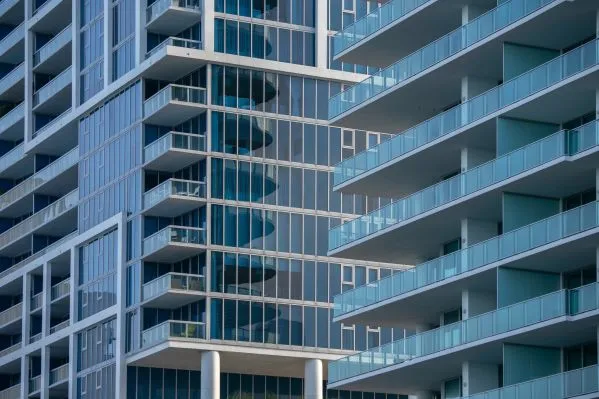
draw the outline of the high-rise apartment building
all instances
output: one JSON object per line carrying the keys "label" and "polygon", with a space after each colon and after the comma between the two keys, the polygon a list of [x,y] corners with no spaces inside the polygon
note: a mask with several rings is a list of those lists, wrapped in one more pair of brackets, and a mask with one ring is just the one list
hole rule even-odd
{"label": "high-rise apartment building", "polygon": [[599,398],[598,340],[599,334],[599,205],[599,2],[595,0],[392,0],[334,36],[336,62],[366,62],[384,69],[330,98],[329,122],[339,127],[399,133],[391,139],[342,161],[334,170],[334,190],[400,199],[330,230],[328,256],[415,265],[409,269],[335,296],[334,320],[348,324],[393,326],[415,332],[406,337],[329,363],[329,388],[402,393],[416,399],[465,398],[480,399]]}
{"label": "high-rise apartment building", "polygon": [[394,261],[387,264],[351,261],[327,256],[328,229],[389,203],[385,198],[333,192],[333,165],[391,137],[387,134],[328,126],[328,100],[349,84],[355,84],[379,69],[333,60],[329,50],[333,34],[380,5],[374,0],[0,0],[0,398],[137,398],[141,399],[298,398],[399,399],[397,394],[326,389],[328,361],[404,337],[404,329],[333,322],[332,296],[397,271]]}

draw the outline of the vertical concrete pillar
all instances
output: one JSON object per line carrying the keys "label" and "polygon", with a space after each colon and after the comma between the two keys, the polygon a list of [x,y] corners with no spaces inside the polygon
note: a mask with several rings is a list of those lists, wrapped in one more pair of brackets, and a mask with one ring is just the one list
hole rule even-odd
{"label": "vertical concrete pillar", "polygon": [[72,109],[78,106],[80,101],[80,81],[79,77],[80,69],[80,38],[79,34],[80,24],[80,1],[74,1],[72,4],[72,22],[71,26],[72,34],[72,44],[71,42],[72,50],[71,63],[72,85],[71,99],[72,103],[71,105]]}
{"label": "vertical concrete pillar", "polygon": [[112,0],[104,0],[104,17],[103,21],[104,27],[104,63],[103,67],[104,71],[104,88],[108,87],[108,86],[112,81],[112,43],[113,39],[112,28]]}
{"label": "vertical concrete pillar", "polygon": [[[33,106],[33,81],[32,64],[34,49],[34,34],[29,29],[29,24],[25,22],[24,26],[25,29],[24,38],[25,55],[24,64],[24,141],[27,142],[31,140],[34,129],[34,123],[32,110]],[[25,21],[27,21],[31,17],[32,3],[31,1],[25,1]]]}
{"label": "vertical concrete pillar", "polygon": [[43,280],[42,303],[42,325],[41,329],[42,337],[46,337],[49,332],[50,324],[50,319],[51,311],[50,313],[51,293],[51,263],[45,263],[43,267]]}
{"label": "vertical concrete pillar", "polygon": [[308,359],[305,364],[304,385],[305,389],[304,394],[304,398],[309,399],[322,399],[323,395],[323,368],[322,361],[318,359]]}
{"label": "vertical concrete pillar", "polygon": [[135,64],[138,65],[144,61],[147,50],[147,33],[145,28],[146,20],[146,16],[147,0],[140,0],[140,3],[138,7],[136,7],[135,14]]}
{"label": "vertical concrete pillar", "polygon": [[214,30],[214,0],[203,0],[202,17],[201,27],[202,29],[202,37],[201,37],[203,49],[208,52],[214,52],[214,37],[215,39]]}
{"label": "vertical concrete pillar", "polygon": [[214,351],[207,351],[201,353],[201,399],[220,399],[220,356],[218,352]]}
{"label": "vertical concrete pillar", "polygon": [[315,56],[315,64],[317,68],[326,69],[328,61],[328,1],[316,1],[315,4],[316,9],[315,12],[316,37]]}

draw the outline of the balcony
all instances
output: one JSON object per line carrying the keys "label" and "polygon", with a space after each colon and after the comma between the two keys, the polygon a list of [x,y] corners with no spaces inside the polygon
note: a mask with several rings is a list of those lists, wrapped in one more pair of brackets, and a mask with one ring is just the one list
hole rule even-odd
{"label": "balcony", "polygon": [[[45,0],[42,5],[34,4],[34,8],[31,19],[29,21],[31,27],[37,32],[56,33],[61,31],[65,23],[71,20],[70,16],[72,11],[72,0]],[[65,18],[65,16],[69,16],[69,18]]]}
{"label": "balcony", "polygon": [[34,72],[43,73],[49,73],[53,74],[58,73],[71,64],[71,50],[72,26],[69,25],[56,35],[47,43],[34,53],[33,58],[33,68]]}
{"label": "balcony", "polygon": [[4,154],[0,158],[0,173],[12,168],[16,164],[23,160],[25,156],[24,151],[24,147],[23,143],[20,143]]}
{"label": "balcony", "polygon": [[24,13],[24,7],[20,0],[4,0],[0,2],[0,23],[5,24],[13,24],[18,23],[23,21],[25,16]]}
{"label": "balcony", "polygon": [[0,328],[4,333],[11,332],[20,332],[21,327],[20,322],[22,318],[22,303],[18,303],[0,313]]}
{"label": "balcony", "polygon": [[32,377],[29,381],[29,394],[38,393],[41,389],[41,375],[36,375],[38,376]]}
{"label": "balcony", "polygon": [[205,158],[206,154],[206,136],[200,135],[177,132],[172,131],[168,133],[144,147],[144,161],[146,167],[153,170],[174,172],[201,160]]}
{"label": "balcony", "polygon": [[55,325],[50,327],[49,332],[51,334],[57,333],[56,332],[68,327],[70,324],[70,320],[65,320]]}
{"label": "balcony", "polygon": [[51,287],[51,302],[53,302],[66,298],[70,295],[70,278],[66,278],[66,279],[56,284]]}
{"label": "balcony", "polygon": [[[329,251],[336,254],[351,252],[358,256],[357,252],[365,253],[364,248],[377,243],[371,243],[369,237],[376,241],[388,239],[382,237],[393,235],[396,241],[402,241],[394,251],[384,255],[406,257],[413,252],[415,256],[427,245],[435,245],[436,239],[446,234],[453,236],[456,231],[449,231],[454,220],[457,224],[465,214],[472,218],[486,219],[494,214],[501,219],[498,206],[501,202],[502,192],[518,192],[525,187],[528,193],[538,195],[561,196],[569,193],[550,192],[533,189],[551,176],[557,184],[564,182],[563,188],[567,187],[572,174],[580,175],[582,184],[592,183],[592,171],[599,143],[599,121],[594,121],[575,129],[560,131],[448,179],[389,204],[368,214],[342,224],[329,231]],[[398,235],[412,235],[411,229],[416,229],[418,223],[446,223],[445,227],[440,226],[427,243],[418,244],[405,237],[397,239]]]}
{"label": "balcony", "polygon": [[69,376],[69,364],[67,363],[50,370],[48,383],[51,388],[55,387],[60,384],[68,382]]}
{"label": "balcony", "polygon": [[169,226],[151,235],[143,240],[143,257],[145,261],[162,262],[170,262],[170,263],[196,255],[205,251],[206,239],[206,233],[203,228],[176,226]]}
{"label": "balcony", "polygon": [[[12,209],[29,197],[35,192],[46,186],[50,181],[56,184],[44,190],[40,190],[45,194],[52,195],[60,195],[66,186],[74,186],[68,182],[76,181],[77,177],[77,169],[79,158],[79,150],[76,146],[75,148],[23,181],[0,196],[0,215]],[[14,214],[21,214],[25,213],[27,207],[30,207],[30,203],[22,204],[18,211],[10,211]]]}
{"label": "balcony", "polygon": [[25,27],[24,23],[22,23],[14,28],[10,33],[0,40],[0,62],[12,64],[18,64],[24,61],[25,47],[24,48]]}
{"label": "balcony", "polygon": [[34,93],[33,98],[33,108],[35,112],[50,114],[61,114],[71,106],[71,94],[72,72],[70,66]]}
{"label": "balcony", "polygon": [[[592,258],[595,254],[585,250],[595,238],[596,230],[599,225],[599,202],[593,202],[489,239],[444,256],[436,258],[385,278],[337,295],[334,299],[334,316],[336,321],[355,322],[366,324],[375,320],[380,324],[392,317],[408,324],[417,321],[422,322],[422,318],[426,316],[421,310],[425,306],[431,307],[433,303],[439,303],[441,292],[446,292],[443,301],[448,301],[448,297],[481,283],[491,286],[496,283],[496,267],[506,263],[511,267],[563,273],[573,261],[571,254],[577,253],[582,265],[587,261],[586,257]],[[582,238],[574,236],[588,232]]]}
{"label": "balcony", "polygon": [[33,233],[55,236],[63,236],[72,232],[76,228],[77,208],[79,197],[77,188],[75,190],[59,199],[8,230],[0,234],[0,249],[4,255],[11,256],[15,256],[23,253],[30,249],[29,235]]}
{"label": "balcony", "polygon": [[[497,355],[501,356],[502,341],[507,340],[512,343],[537,340],[546,333],[548,346],[556,332],[580,329],[595,322],[594,318],[587,320],[581,319],[588,317],[582,313],[598,309],[597,282],[576,289],[557,291],[508,306],[402,339],[394,342],[334,361],[329,364],[329,380],[334,386],[343,380],[352,379],[354,383],[360,378],[376,378],[386,372],[392,373],[399,378],[403,378],[402,371],[406,374],[411,373],[407,369],[416,361],[434,361],[448,365],[452,356],[460,356],[460,351],[478,351],[476,355],[469,354],[472,358]],[[374,373],[379,370],[383,373]],[[553,329],[553,333],[548,330]]]}
{"label": "balcony", "polygon": [[182,321],[169,320],[158,325],[145,330],[142,333],[142,347],[145,348],[151,347],[169,340],[201,340],[205,339],[205,324],[200,322]]}
{"label": "balcony", "polygon": [[155,187],[145,193],[143,198],[144,204],[144,212],[148,215],[155,216],[174,217],[195,209],[204,205],[206,200],[206,184],[202,182],[174,179],[170,179]]}
{"label": "balcony", "polygon": [[170,37],[146,52],[146,59],[151,59],[150,63],[144,71],[144,76],[151,79],[169,81],[174,81],[192,72],[207,63],[204,54],[198,51],[203,49],[202,42],[197,40],[186,39],[175,37]]}
{"label": "balcony", "polygon": [[21,103],[5,114],[0,118],[0,138],[2,139],[15,141],[23,138],[24,118],[24,104],[22,101]]}
{"label": "balcony", "polygon": [[41,292],[36,294],[31,297],[30,310],[33,314],[34,313],[42,308],[43,304],[43,292]]}
{"label": "balcony", "polygon": [[18,384],[10,387],[1,391],[0,392],[0,399],[17,399],[21,398],[21,386],[22,385]]}
{"label": "balcony", "polygon": [[162,126],[174,126],[206,112],[206,90],[203,88],[170,84],[159,91],[144,102],[144,122],[150,124]]}
{"label": "balcony", "polygon": [[4,349],[0,350],[0,358],[2,358],[10,354],[15,352],[20,349],[21,349],[23,343],[19,342],[15,344],[8,347]]}
{"label": "balcony", "polygon": [[157,0],[146,8],[146,18],[147,22],[146,26],[148,31],[170,36],[177,34],[197,23],[201,22],[200,4],[200,0]]}
{"label": "balcony", "polygon": [[144,306],[153,308],[164,309],[174,309],[196,301],[205,295],[205,277],[200,275],[185,274],[179,273],[168,273],[143,285],[143,296]]}
{"label": "balcony", "polygon": [[17,66],[11,71],[0,79],[0,101],[16,102],[20,102],[23,100],[24,92],[24,82],[25,72],[24,63]]}
{"label": "balcony", "polygon": [[[397,182],[408,162],[426,175],[433,174],[423,158],[428,160],[438,158],[442,163],[446,156],[447,147],[455,148],[475,146],[481,148],[487,148],[491,139],[489,133],[495,130],[495,117],[500,116],[559,123],[579,115],[582,109],[592,109],[595,100],[581,93],[581,88],[599,81],[596,73],[599,60],[599,41],[594,40],[531,70],[407,130],[388,140],[336,165],[334,176],[335,189],[349,188],[353,191],[368,193],[379,192],[390,181],[396,182],[399,187],[403,181]],[[563,98],[568,98],[567,105],[563,104]],[[443,141],[443,146],[435,145]]]}

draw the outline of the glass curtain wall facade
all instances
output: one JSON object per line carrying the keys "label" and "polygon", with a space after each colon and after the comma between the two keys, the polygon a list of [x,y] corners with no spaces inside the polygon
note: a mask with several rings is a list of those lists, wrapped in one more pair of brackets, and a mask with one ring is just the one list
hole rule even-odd
{"label": "glass curtain wall facade", "polygon": [[328,389],[326,367],[330,361],[408,336],[410,329],[334,322],[333,296],[396,273],[403,268],[395,263],[360,262],[328,256],[328,231],[350,219],[391,203],[392,198],[334,192],[334,165],[393,137],[389,134],[337,127],[328,123],[328,99],[375,70],[332,60],[332,34],[379,5],[377,1],[257,0],[1,0],[0,9],[0,298],[0,398],[83,398],[294,398],[403,399],[393,391]]}

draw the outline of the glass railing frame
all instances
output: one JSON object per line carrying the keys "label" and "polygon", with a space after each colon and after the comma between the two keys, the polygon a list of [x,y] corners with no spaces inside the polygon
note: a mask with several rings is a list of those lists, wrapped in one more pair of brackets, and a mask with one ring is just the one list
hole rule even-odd
{"label": "glass railing frame", "polygon": [[[15,44],[21,40],[24,40],[25,36],[25,22],[21,22],[21,23],[8,33],[4,38],[0,39],[0,52],[5,51],[12,47]],[[6,45],[7,47],[3,49]],[[13,41],[13,43],[10,42]]]}
{"label": "glass railing frame", "polygon": [[[72,66],[68,66],[67,68],[62,71],[51,80],[44,85],[36,91],[33,95],[33,99],[32,104],[34,108],[47,101],[53,96],[57,94],[60,91],[72,84]],[[66,111],[60,114],[61,117]],[[55,120],[59,118],[58,117],[53,119]],[[43,94],[44,98],[41,98]]]}
{"label": "glass railing frame", "polygon": [[49,330],[49,334],[53,334],[65,328],[69,327],[70,323],[70,319],[67,319],[50,327]]}
{"label": "glass railing frame", "polygon": [[25,79],[25,66],[23,61],[0,79],[0,94],[7,90],[19,81]]}
{"label": "glass railing frame", "polygon": [[21,397],[21,385],[20,383],[11,386],[1,391],[0,392],[0,399],[17,399]]}
{"label": "glass railing frame", "polygon": [[[171,225],[170,225],[158,231],[143,239],[142,247],[142,252],[144,256],[151,254],[164,247],[173,244],[206,245],[206,232],[205,228]],[[196,232],[198,239],[192,241],[196,241],[198,242],[181,241],[173,240],[170,232],[175,231],[176,232],[180,230],[184,230],[186,235],[190,232]]]}
{"label": "glass railing frame", "polygon": [[0,134],[5,131],[10,127],[14,125],[18,120],[24,119],[25,114],[24,109],[24,102],[22,102],[16,106],[1,117],[0,118]]}
{"label": "glass railing frame", "polygon": [[151,49],[146,53],[146,58],[150,58],[164,48],[168,46],[178,47],[199,50],[203,49],[203,43],[201,40],[197,40],[180,38],[175,36],[171,36],[166,39]]}
{"label": "glass railing frame", "polygon": [[23,304],[22,302],[14,305],[0,312],[0,326],[4,326],[14,322],[22,318],[22,314]]}
{"label": "glass railing frame", "polygon": [[[172,178],[170,178],[147,191],[143,195],[143,199],[144,209],[148,209],[173,196],[178,196],[199,199],[205,199],[207,191],[205,182]],[[181,187],[185,187],[188,189],[178,189]]]}
{"label": "glass railing frame", "polygon": [[[206,292],[205,279],[205,275],[199,275],[184,273],[169,272],[150,281],[142,285],[142,294],[143,302],[166,293],[171,290],[175,291],[192,292]],[[186,281],[179,286],[173,286],[173,280],[178,278]],[[200,284],[198,286],[189,281],[194,280]]]}
{"label": "glass railing frame", "polygon": [[[187,103],[203,105],[206,105],[207,99],[207,92],[206,88],[185,85],[173,84],[169,84],[161,89],[143,102],[144,119],[154,114],[163,107],[172,102]],[[172,95],[176,90],[185,93],[185,99],[178,99],[176,95]],[[197,97],[193,97],[195,93]]]}
{"label": "glass railing frame", "polygon": [[[201,322],[174,320],[168,320],[163,322],[142,331],[141,348],[147,348],[173,339],[198,340],[206,340],[206,323]],[[199,332],[198,337],[188,337],[173,335],[172,330],[172,325],[185,325],[186,330],[190,326],[197,328]]]}
{"label": "glass railing frame", "polygon": [[[172,149],[192,151],[202,152],[206,152],[206,136],[197,134],[171,131],[148,144],[144,147],[144,163],[147,163]],[[181,145],[182,141],[186,144]]]}
{"label": "glass railing frame", "polygon": [[63,280],[51,286],[50,290],[51,292],[51,302],[55,301],[66,296],[70,295],[70,289],[71,279],[72,278],[68,277]]}
{"label": "glass railing frame", "polygon": [[149,24],[167,11],[172,7],[182,8],[187,9],[192,11],[201,12],[201,5],[199,0],[157,0],[151,4],[146,7],[146,24]]}
{"label": "glass railing frame", "polygon": [[48,385],[51,386],[69,379],[69,364],[67,363],[53,369],[49,371]]}
{"label": "glass railing frame", "polygon": [[35,68],[40,64],[45,61],[59,50],[65,46],[72,41],[72,24],[70,24],[58,33],[50,40],[37,50],[33,55],[33,68]]}

